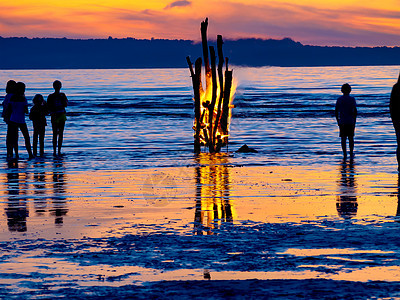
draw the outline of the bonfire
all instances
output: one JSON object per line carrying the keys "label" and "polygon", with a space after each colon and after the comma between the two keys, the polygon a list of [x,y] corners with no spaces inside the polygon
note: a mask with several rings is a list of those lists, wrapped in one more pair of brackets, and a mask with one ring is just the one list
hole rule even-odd
{"label": "bonfire", "polygon": [[[208,18],[201,23],[201,32],[203,52],[203,57],[196,60],[194,69],[191,61],[189,57],[186,58],[188,63],[192,79],[194,94],[194,104],[195,118],[193,127],[194,131],[194,153],[200,153],[202,145],[211,153],[217,153],[221,151],[221,148],[228,145],[229,129],[233,97],[235,92],[235,86],[233,83],[232,70],[228,70],[228,58],[224,58],[222,48],[223,42],[221,34],[217,36],[218,67],[216,64],[216,52],[213,46],[208,47],[207,34]],[[205,80],[205,91],[202,82],[202,68],[204,60]]]}

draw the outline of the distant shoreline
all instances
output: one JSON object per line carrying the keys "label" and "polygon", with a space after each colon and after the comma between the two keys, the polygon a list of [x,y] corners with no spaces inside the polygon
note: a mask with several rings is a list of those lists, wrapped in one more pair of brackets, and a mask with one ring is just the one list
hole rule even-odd
{"label": "distant shoreline", "polygon": [[[202,54],[201,44],[188,40],[162,40],[158,39],[144,40],[130,38],[120,39],[94,39],[80,40],[61,38],[0,38],[0,70],[15,70],[96,69],[150,69],[187,68],[186,56],[190,56],[193,63]],[[366,66],[383,66],[400,65],[400,47],[350,47],[316,46],[304,45],[289,38],[279,40],[246,39],[232,40],[225,40],[224,45],[224,55],[229,58],[230,64],[239,67],[311,67]]]}
{"label": "distant shoreline", "polygon": [[[78,67],[74,68],[0,68],[0,71],[22,71],[27,70],[25,71],[33,70],[37,71],[56,70],[130,70],[128,69],[135,70],[142,70],[140,69],[147,70],[152,69],[156,70],[169,69],[185,69],[188,67],[136,67],[138,68],[132,67],[127,67],[111,68],[113,67],[105,68],[81,68]],[[269,65],[263,66],[258,66],[236,65],[230,65],[230,68],[234,70],[236,68],[311,68],[334,67],[361,67],[394,66],[399,66],[400,69],[400,63],[398,64],[387,64],[365,65],[307,65],[285,66],[273,66]]]}

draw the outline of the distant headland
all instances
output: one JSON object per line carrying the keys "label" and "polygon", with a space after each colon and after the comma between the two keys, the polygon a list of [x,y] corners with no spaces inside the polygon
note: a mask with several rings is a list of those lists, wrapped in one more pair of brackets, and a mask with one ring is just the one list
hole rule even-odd
{"label": "distant headland", "polygon": [[[149,39],[151,40],[128,38],[118,39],[110,37],[106,39],[78,39],[56,38],[6,38],[0,37],[0,69],[114,69],[123,68],[176,68],[187,67],[185,56],[191,55],[193,61],[202,54],[201,44],[188,40]],[[400,47],[328,47],[304,45],[289,38],[285,38],[281,40],[267,39],[250,39],[224,40],[224,47],[225,55],[230,57],[230,64],[238,66],[250,66],[254,67],[267,66],[354,66],[377,65],[400,65]]]}

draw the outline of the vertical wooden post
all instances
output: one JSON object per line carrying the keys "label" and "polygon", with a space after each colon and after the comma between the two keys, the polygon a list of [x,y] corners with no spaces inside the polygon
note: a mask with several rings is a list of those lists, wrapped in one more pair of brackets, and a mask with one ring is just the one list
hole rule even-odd
{"label": "vertical wooden post", "polygon": [[199,58],[195,61],[195,83],[194,81],[195,108],[196,128],[195,133],[194,152],[196,153],[200,153],[201,151],[200,135],[201,125],[200,121],[201,113],[201,99],[200,95],[201,77],[201,72],[202,60],[203,59]]}
{"label": "vertical wooden post", "polygon": [[228,128],[229,108],[230,96],[232,84],[232,71],[227,70],[225,73],[225,86],[223,104],[223,114],[221,117],[221,129],[224,136],[225,136],[223,140],[223,144],[227,144],[228,140]]}
{"label": "vertical wooden post", "polygon": [[193,71],[193,67],[189,57],[186,57],[189,67],[192,79],[192,83],[194,92],[195,112],[195,123],[194,127],[195,131],[194,142],[194,153],[200,153],[201,149],[200,135],[201,125],[200,127],[201,111],[201,99],[200,95],[201,83],[201,71],[202,59],[198,58],[195,63],[195,71]]}
{"label": "vertical wooden post", "polygon": [[223,84],[224,80],[223,75],[223,70],[224,58],[222,48],[223,42],[222,37],[223,36],[219,35],[217,37],[217,41],[218,59],[219,59],[218,66],[218,72],[221,96],[223,93],[223,88],[224,90]]}
{"label": "vertical wooden post", "polygon": [[214,47],[210,46],[211,65],[212,91],[212,97],[211,102],[209,106],[209,127],[210,137],[209,150],[212,154],[215,150],[215,146],[214,148],[215,142],[213,133],[213,129],[216,124],[214,124],[214,110],[216,102],[217,94],[217,80],[216,63],[216,59]]}
{"label": "vertical wooden post", "polygon": [[[219,58],[218,67],[218,73],[220,89],[220,95],[218,101],[217,115],[216,116],[213,134],[213,138],[216,149],[218,145],[216,134],[218,127],[220,127],[220,122],[221,114],[223,114],[223,110],[222,106],[224,94],[224,88],[223,67],[224,59],[223,55],[222,48],[223,43],[221,34],[217,36],[217,40],[218,60]],[[219,150],[216,151],[219,152]]]}
{"label": "vertical wooden post", "polygon": [[210,87],[211,81],[211,72],[209,60],[208,49],[207,33],[208,25],[208,18],[206,18],[205,21],[201,22],[201,34],[202,42],[203,54],[205,70],[206,84],[206,90]]}

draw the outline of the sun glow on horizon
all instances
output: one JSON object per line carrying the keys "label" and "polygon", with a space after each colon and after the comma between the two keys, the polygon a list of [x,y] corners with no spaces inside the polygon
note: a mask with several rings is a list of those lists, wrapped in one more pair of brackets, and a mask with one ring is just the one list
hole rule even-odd
{"label": "sun glow on horizon", "polygon": [[208,16],[213,25],[209,34],[221,33],[225,38],[277,38],[290,37],[305,44],[326,45],[365,45],[369,46],[384,45],[391,46],[400,44],[400,37],[398,33],[400,26],[400,4],[393,0],[377,1],[336,1],[330,0],[322,2],[314,0],[295,1],[235,0],[216,1],[184,0],[171,1],[151,0],[147,1],[109,0],[72,0],[68,1],[30,0],[18,0],[5,4],[0,4],[0,35],[4,37],[16,36],[41,37],[98,38],[117,37],[184,39],[199,40],[198,28],[201,20]]}

